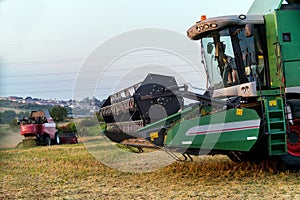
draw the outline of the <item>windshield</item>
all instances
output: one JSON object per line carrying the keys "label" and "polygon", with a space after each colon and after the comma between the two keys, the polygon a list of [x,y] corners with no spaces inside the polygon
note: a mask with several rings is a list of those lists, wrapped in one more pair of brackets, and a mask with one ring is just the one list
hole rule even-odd
{"label": "windshield", "polygon": [[212,32],[207,36],[202,38],[202,43],[205,61],[210,85],[216,89],[218,88],[227,87],[239,84],[248,82],[255,81],[256,70],[257,72],[256,65],[257,56],[255,48],[254,37],[255,36],[251,35],[246,37],[244,28],[231,27],[225,29]]}

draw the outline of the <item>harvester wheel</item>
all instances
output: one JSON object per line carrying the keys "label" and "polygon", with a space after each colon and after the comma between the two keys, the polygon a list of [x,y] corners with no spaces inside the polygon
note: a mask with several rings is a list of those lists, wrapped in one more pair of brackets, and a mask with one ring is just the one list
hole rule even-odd
{"label": "harvester wheel", "polygon": [[55,135],[54,143],[58,145],[60,144],[60,138],[57,132]]}
{"label": "harvester wheel", "polygon": [[295,124],[290,126],[290,132],[287,138],[287,154],[282,156],[281,157],[281,158],[287,165],[298,168],[300,169],[300,120],[295,120],[296,123]]}
{"label": "harvester wheel", "polygon": [[300,157],[298,157],[294,156],[289,153],[286,154],[281,156],[281,158],[284,163],[285,164],[286,164],[288,168],[296,169],[300,169]]}
{"label": "harvester wheel", "polygon": [[46,146],[50,146],[51,144],[51,140],[49,136],[46,136],[44,142]]}

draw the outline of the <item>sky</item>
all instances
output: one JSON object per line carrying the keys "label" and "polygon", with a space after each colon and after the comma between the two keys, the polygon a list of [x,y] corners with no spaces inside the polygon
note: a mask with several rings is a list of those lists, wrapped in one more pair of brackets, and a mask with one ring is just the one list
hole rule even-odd
{"label": "sky", "polygon": [[140,0],[112,0],[108,1],[98,0],[0,0],[0,97],[15,96],[27,97],[28,96],[47,99],[63,99],[82,98],[88,96],[95,96],[101,99],[110,94],[143,79],[148,72],[175,75],[179,84],[192,83],[194,88],[205,87],[205,76],[201,70],[200,56],[198,42],[190,41],[186,36],[186,30],[199,20],[201,15],[209,17],[228,15],[246,14],[254,0],[230,0],[226,1],[216,0],[196,0],[192,1],[166,0],[154,0],[150,1]]}

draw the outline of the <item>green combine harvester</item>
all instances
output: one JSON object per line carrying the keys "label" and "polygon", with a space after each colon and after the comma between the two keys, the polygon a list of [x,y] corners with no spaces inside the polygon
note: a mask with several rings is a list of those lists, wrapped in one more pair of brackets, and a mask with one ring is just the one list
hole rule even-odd
{"label": "green combine harvester", "polygon": [[[193,40],[199,40],[202,51],[202,58],[209,83],[205,93],[199,94],[190,91],[186,85],[180,86],[173,77],[156,74],[149,74],[143,81],[121,91],[109,96],[99,112],[106,122],[105,135],[112,141],[138,147],[155,147],[177,152],[187,155],[207,155],[224,154],[234,161],[256,161],[270,158],[283,161],[288,165],[300,168],[300,28],[299,24],[300,16],[300,1],[288,1],[285,5],[282,0],[269,2],[255,1],[247,14],[207,18],[205,16],[187,31],[187,36]],[[188,106],[184,105],[184,99],[190,99],[196,102]]]}

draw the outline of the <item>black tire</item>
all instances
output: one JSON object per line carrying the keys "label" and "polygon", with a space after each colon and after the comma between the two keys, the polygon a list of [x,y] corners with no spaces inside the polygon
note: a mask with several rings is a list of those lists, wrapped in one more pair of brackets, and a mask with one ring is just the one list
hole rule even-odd
{"label": "black tire", "polygon": [[59,145],[60,143],[60,138],[57,132],[55,135],[54,142],[54,144]]}
{"label": "black tire", "polygon": [[44,144],[47,146],[50,146],[52,142],[49,136],[46,136],[44,140]]}
{"label": "black tire", "polygon": [[296,169],[300,170],[300,157],[294,156],[288,153],[284,155],[283,155],[280,157],[281,159],[284,163],[288,169]]}

